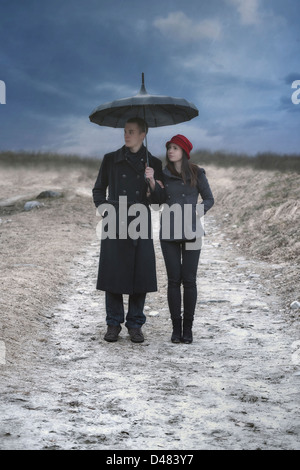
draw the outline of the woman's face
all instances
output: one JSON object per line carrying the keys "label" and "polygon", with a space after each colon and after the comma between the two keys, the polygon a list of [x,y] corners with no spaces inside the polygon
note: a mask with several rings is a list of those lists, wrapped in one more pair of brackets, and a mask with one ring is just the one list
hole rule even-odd
{"label": "woman's face", "polygon": [[183,156],[183,151],[181,147],[173,143],[170,143],[167,149],[167,153],[168,157],[169,160],[174,163],[179,162],[182,160]]}

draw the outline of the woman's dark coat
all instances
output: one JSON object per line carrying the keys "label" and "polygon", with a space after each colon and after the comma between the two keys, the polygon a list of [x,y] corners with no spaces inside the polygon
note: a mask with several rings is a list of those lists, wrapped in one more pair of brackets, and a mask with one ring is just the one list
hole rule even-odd
{"label": "woman's dark coat", "polygon": [[[166,201],[165,205],[171,206],[176,205],[180,205],[182,217],[176,219],[172,212],[170,215],[170,227],[169,234],[166,238],[162,231],[163,212],[161,218],[160,239],[171,241],[174,240],[181,240],[192,239],[194,238],[193,234],[196,233],[196,228],[197,206],[199,195],[201,196],[202,200],[201,205],[203,205],[202,213],[199,214],[200,217],[206,213],[214,204],[214,199],[206,176],[205,169],[198,167],[197,172],[197,182],[196,186],[191,186],[191,182],[190,177],[185,184],[182,178],[172,174],[167,167],[163,170],[164,178],[164,182],[166,194]],[[187,227],[184,226],[184,205],[191,205],[192,209],[192,223]],[[176,236],[175,228],[178,228],[177,233],[182,233],[181,237]],[[187,238],[185,235],[186,227],[189,235]],[[202,229],[200,237],[204,234]]]}
{"label": "woman's dark coat", "polygon": [[[97,289],[122,294],[144,293],[157,291],[157,285],[155,255],[152,237],[145,239],[119,239],[117,226],[117,239],[106,238],[101,240],[101,245]],[[157,182],[150,198],[146,195],[148,187],[144,177],[146,158],[146,150],[143,145],[137,154],[132,155],[124,145],[121,149],[104,156],[93,191],[93,198],[96,208],[105,203],[112,204],[116,209],[118,216],[119,202],[119,196],[127,196],[128,206],[137,203],[145,205],[148,212],[149,231],[151,234],[151,220],[149,204],[152,203],[161,205],[165,200],[165,192]],[[163,182],[162,164],[160,160],[149,153],[149,166],[154,169],[154,178]]]}

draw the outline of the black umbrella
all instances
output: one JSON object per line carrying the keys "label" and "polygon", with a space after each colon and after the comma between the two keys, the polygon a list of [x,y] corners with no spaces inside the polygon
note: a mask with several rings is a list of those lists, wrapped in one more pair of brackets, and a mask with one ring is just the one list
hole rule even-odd
{"label": "black umbrella", "polygon": [[[103,104],[94,109],[89,117],[90,121],[95,123],[101,126],[105,126],[117,128],[124,128],[127,120],[133,117],[139,117],[145,120],[149,127],[159,127],[177,124],[183,122],[188,121],[194,118],[199,114],[198,110],[194,104],[189,102],[184,99],[158,95],[151,95],[147,93],[144,83],[144,73],[142,73],[142,83],[141,88],[138,94],[134,96],[117,100]],[[148,149],[147,151],[147,165],[148,163]],[[146,147],[147,150],[147,139],[145,139]]]}

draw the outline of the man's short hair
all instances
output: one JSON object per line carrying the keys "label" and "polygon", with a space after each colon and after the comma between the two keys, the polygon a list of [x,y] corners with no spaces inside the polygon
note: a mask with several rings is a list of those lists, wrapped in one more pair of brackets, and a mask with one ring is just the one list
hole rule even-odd
{"label": "man's short hair", "polygon": [[134,117],[127,120],[127,123],[133,123],[137,124],[139,128],[141,133],[144,132],[147,134],[148,132],[148,126],[145,120],[141,118],[137,117]]}

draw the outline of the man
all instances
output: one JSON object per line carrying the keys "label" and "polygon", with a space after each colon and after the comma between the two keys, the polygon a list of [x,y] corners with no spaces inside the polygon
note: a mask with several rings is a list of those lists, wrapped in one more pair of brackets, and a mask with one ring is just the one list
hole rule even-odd
{"label": "man", "polygon": [[[139,118],[132,118],[127,121],[124,131],[125,145],[120,149],[104,156],[93,191],[93,197],[96,208],[105,203],[113,204],[118,214],[121,209],[120,198],[126,196],[127,208],[137,203],[146,207],[150,228],[148,238],[132,239],[128,237],[120,236],[118,225],[116,238],[102,238],[101,243],[97,289],[105,291],[107,332],[104,337],[105,341],[116,342],[125,318],[123,300],[123,294],[129,294],[128,309],[125,325],[133,342],[143,342],[144,338],[141,328],[146,320],[143,310],[147,292],[153,292],[157,290],[155,256],[153,242],[151,235],[151,220],[149,203],[162,204],[165,200],[165,192],[161,183],[163,181],[162,164],[160,160],[149,153],[149,166],[147,166],[146,149],[143,143],[148,129],[145,121]],[[108,196],[105,194],[108,187]]]}

